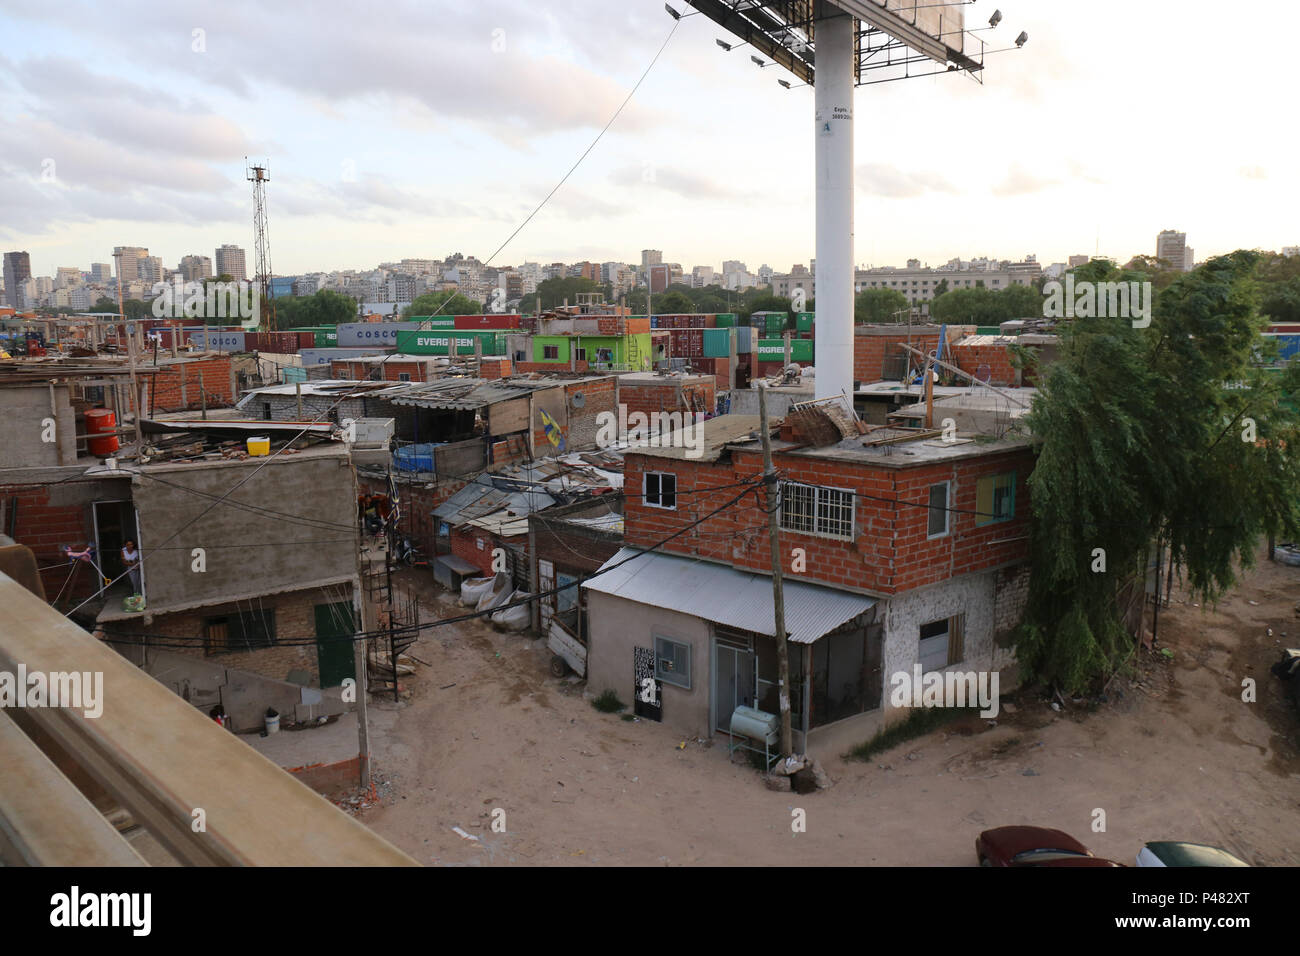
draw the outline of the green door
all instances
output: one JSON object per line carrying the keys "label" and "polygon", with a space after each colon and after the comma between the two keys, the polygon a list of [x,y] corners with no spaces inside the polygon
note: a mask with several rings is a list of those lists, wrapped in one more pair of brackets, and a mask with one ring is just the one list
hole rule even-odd
{"label": "green door", "polygon": [[330,604],[316,605],[314,609],[320,680],[320,687],[325,688],[340,686],[346,678],[355,678],[354,655],[354,643],[350,639],[355,632],[353,608],[349,601]]}

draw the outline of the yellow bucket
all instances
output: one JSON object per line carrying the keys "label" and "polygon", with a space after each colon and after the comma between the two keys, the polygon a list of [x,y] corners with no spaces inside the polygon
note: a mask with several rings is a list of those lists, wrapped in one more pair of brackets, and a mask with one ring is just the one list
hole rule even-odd
{"label": "yellow bucket", "polygon": [[247,439],[247,451],[250,456],[265,456],[269,454],[270,441],[268,437],[251,437]]}

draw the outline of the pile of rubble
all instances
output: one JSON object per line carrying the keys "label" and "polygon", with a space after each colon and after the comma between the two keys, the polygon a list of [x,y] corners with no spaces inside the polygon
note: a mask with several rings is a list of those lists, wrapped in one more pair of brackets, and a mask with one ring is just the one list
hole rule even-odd
{"label": "pile of rubble", "polygon": [[793,792],[803,794],[829,789],[833,782],[817,760],[801,755],[793,755],[776,763],[764,778],[767,789],[779,792]]}

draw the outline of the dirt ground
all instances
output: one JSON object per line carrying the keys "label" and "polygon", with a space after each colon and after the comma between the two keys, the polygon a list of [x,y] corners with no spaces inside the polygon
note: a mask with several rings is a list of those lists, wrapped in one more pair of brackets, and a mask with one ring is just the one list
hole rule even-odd
{"label": "dirt ground", "polygon": [[[425,865],[566,864],[631,865],[974,865],[974,838],[985,828],[1017,823],[1064,828],[1100,855],[1130,864],[1145,840],[1172,839],[1219,844],[1254,865],[1300,865],[1300,721],[1268,669],[1285,644],[1300,645],[1300,570],[1262,560],[1215,610],[1195,607],[1180,595],[1160,614],[1159,644],[1173,655],[1138,652],[1136,680],[1121,674],[1110,683],[1104,702],[1069,702],[1059,714],[1035,695],[1020,694],[992,728],[976,717],[902,744],[866,762],[826,760],[833,788],[809,795],[769,792],[749,765],[730,762],[724,741],[682,740],[660,724],[599,713],[582,697],[584,683],[551,678],[542,642],[498,632],[478,621],[429,631],[410,652],[423,663],[405,683],[412,695],[401,704],[371,698],[371,746],[382,801],[358,817]],[[404,572],[408,586],[427,604],[426,620],[455,612],[416,572]],[[1257,680],[1257,703],[1242,702],[1242,679]],[[806,832],[792,832],[795,809],[805,810]],[[492,813],[504,810],[505,832],[492,832]],[[1095,810],[1105,810],[1105,832],[1094,831]]]}

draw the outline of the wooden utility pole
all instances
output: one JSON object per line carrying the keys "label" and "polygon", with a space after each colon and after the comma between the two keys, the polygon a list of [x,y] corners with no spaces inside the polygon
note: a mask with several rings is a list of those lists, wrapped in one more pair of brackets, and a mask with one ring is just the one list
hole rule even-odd
{"label": "wooden utility pole", "polygon": [[772,459],[765,384],[759,383],[760,430],[762,442],[764,469],[765,500],[768,519],[773,588],[775,629],[778,663],[778,689],[781,726],[780,735],[780,752],[788,758],[793,752],[788,649],[783,594],[783,582],[779,535],[777,479]]}

